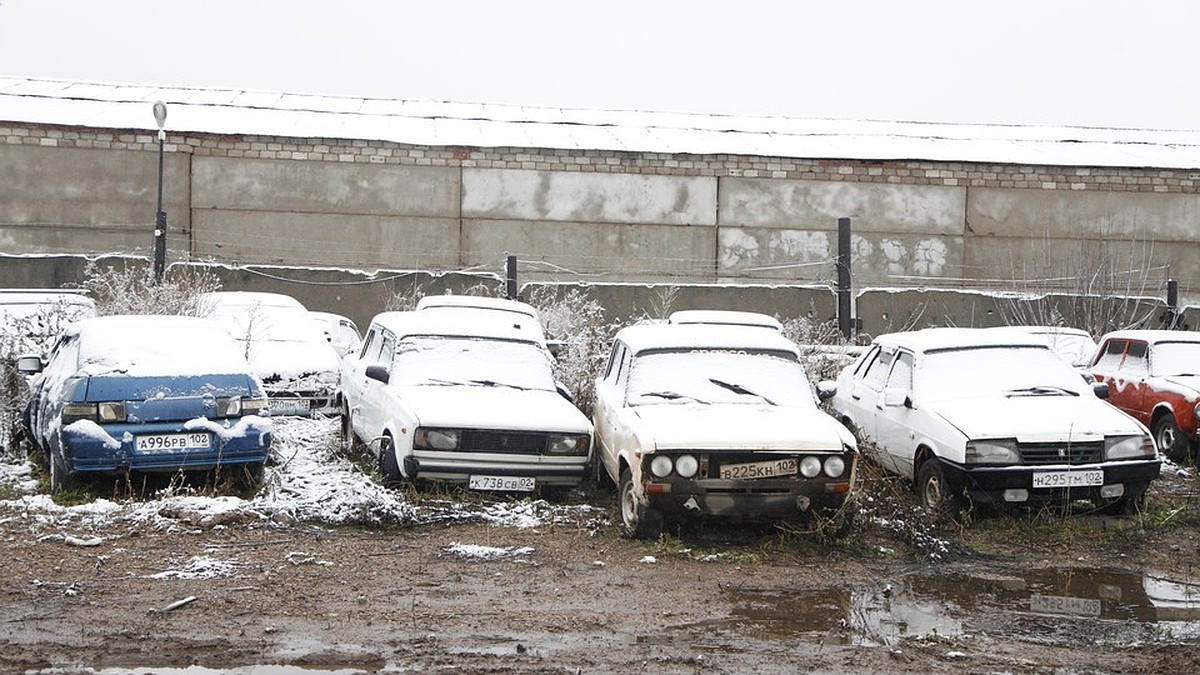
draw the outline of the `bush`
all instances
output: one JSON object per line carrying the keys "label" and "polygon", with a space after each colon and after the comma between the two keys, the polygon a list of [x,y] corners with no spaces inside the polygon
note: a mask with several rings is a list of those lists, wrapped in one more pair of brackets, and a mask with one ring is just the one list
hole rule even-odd
{"label": "bush", "polygon": [[620,327],[619,322],[606,320],[604,308],[586,293],[578,289],[569,289],[564,292],[553,286],[542,286],[534,289],[529,296],[529,304],[538,309],[548,340],[560,342],[562,346],[554,362],[555,378],[573,392],[576,406],[586,415],[590,417],[594,403],[594,383],[606,363],[615,334]]}
{"label": "bush", "polygon": [[103,269],[94,261],[90,261],[85,269],[86,280],[83,285],[91,294],[96,303],[98,315],[144,314],[163,315],[195,313],[195,299],[202,293],[220,290],[220,280],[208,268],[183,264],[170,267],[161,284],[155,282],[152,268],[129,262],[119,267],[110,264]]}

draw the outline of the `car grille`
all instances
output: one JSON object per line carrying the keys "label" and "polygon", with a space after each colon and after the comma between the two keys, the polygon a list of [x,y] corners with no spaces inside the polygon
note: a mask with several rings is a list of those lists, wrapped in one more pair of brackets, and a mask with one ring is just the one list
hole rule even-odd
{"label": "car grille", "polygon": [[543,433],[484,430],[464,430],[461,437],[459,450],[469,452],[509,453],[520,454],[544,454],[547,443],[547,434]]}
{"label": "car grille", "polygon": [[1097,463],[1101,461],[1103,450],[1103,442],[1090,442],[1069,444],[1059,443],[1022,443],[1017,445],[1024,464],[1035,465],[1068,464],[1075,465]]}

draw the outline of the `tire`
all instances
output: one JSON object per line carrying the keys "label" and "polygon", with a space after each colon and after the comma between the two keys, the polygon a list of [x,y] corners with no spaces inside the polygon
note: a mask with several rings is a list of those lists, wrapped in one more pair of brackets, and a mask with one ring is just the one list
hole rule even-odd
{"label": "tire", "polygon": [[960,497],[952,494],[940,463],[936,458],[930,458],[921,464],[917,473],[916,488],[920,504],[928,512],[936,517],[954,514],[961,509]]}
{"label": "tire", "polygon": [[662,531],[663,521],[662,514],[656,510],[638,503],[634,494],[632,477],[630,469],[626,468],[621,473],[618,495],[618,506],[621,516],[622,535],[630,538],[648,540],[657,539]]}
{"label": "tire", "polygon": [[385,434],[379,441],[380,446],[379,451],[379,468],[384,486],[393,486],[402,483],[404,479],[399,466],[394,449],[394,442],[390,435]]}
{"label": "tire", "polygon": [[1178,463],[1188,459],[1190,455],[1190,443],[1176,422],[1173,414],[1165,414],[1154,421],[1152,431],[1155,444],[1159,451],[1173,461]]}

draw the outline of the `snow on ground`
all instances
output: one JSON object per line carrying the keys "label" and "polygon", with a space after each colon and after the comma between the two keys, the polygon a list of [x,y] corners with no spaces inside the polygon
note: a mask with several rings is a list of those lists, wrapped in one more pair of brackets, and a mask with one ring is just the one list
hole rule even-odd
{"label": "snow on ground", "polygon": [[[233,522],[280,526],[298,522],[325,525],[413,525],[456,522],[484,522],[504,527],[533,528],[553,524],[573,523],[593,527],[603,519],[603,509],[585,505],[556,505],[539,499],[507,500],[502,496],[470,495],[463,500],[420,496],[418,504],[408,500],[404,491],[388,489],[338,453],[338,419],[281,418],[276,420],[271,462],[267,468],[263,488],[249,500],[231,496],[210,496],[185,488],[168,489],[156,497],[115,501],[102,498],[78,506],[60,506],[43,494],[28,462],[0,455],[0,495],[14,495],[0,501],[0,518],[24,518],[34,523],[82,533],[112,522],[147,525],[153,528],[173,530],[223,526]],[[89,534],[61,534],[80,542],[89,542]]]}
{"label": "snow on ground", "polygon": [[442,553],[463,559],[488,560],[486,561],[532,555],[535,550],[531,547],[494,547],[471,544],[464,544],[453,542],[442,549]]}

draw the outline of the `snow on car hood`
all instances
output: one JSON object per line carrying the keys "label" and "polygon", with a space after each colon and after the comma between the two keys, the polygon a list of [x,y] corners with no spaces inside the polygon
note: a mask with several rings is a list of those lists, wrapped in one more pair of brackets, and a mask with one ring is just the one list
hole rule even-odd
{"label": "snow on car hood", "polygon": [[837,421],[818,409],[801,407],[740,404],[664,404],[637,406],[632,412],[641,422],[635,427],[638,434],[653,442],[657,450],[678,449],[718,449],[741,450],[762,449],[841,450],[844,444],[854,444]]}
{"label": "snow on car hood", "polygon": [[556,391],[516,389],[502,386],[413,385],[396,388],[398,394],[413,411],[420,425],[434,427],[462,427],[467,428],[591,433],[591,424],[576,407]]}
{"label": "snow on car hood", "polygon": [[1158,378],[1162,382],[1171,385],[1179,393],[1185,396],[1195,396],[1197,392],[1200,392],[1200,376],[1196,375],[1171,375]]}
{"label": "snow on car hood", "polygon": [[1078,441],[1102,439],[1106,434],[1131,434],[1146,433],[1139,423],[1117,409],[1094,397],[1086,396],[1024,396],[973,398],[933,401],[927,403],[932,411],[940,415],[970,438],[1015,438],[1020,442],[1046,442],[1066,440]]}
{"label": "snow on car hood", "polygon": [[255,373],[266,383],[297,380],[309,375],[318,374],[320,380],[329,384],[336,384],[339,376],[340,360],[335,350],[327,343],[311,343],[288,341],[260,341],[254,343],[250,350],[250,364]]}

